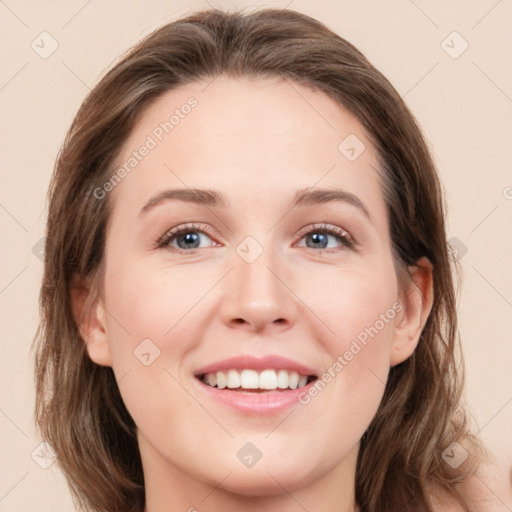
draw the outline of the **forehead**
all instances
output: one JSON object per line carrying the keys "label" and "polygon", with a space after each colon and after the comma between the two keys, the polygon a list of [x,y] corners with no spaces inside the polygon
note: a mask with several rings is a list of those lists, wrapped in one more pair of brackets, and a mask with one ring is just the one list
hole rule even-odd
{"label": "forehead", "polygon": [[292,195],[299,188],[317,186],[321,188],[339,186],[384,209],[376,170],[378,166],[376,152],[360,122],[337,102],[325,94],[292,81],[279,78],[258,79],[218,77],[210,82],[194,82],[165,93],[154,101],[141,116],[119,155],[116,168],[124,167],[128,172],[114,190],[116,208],[141,208],[149,196],[166,188],[210,188],[224,191],[226,195],[262,203],[288,193]]}

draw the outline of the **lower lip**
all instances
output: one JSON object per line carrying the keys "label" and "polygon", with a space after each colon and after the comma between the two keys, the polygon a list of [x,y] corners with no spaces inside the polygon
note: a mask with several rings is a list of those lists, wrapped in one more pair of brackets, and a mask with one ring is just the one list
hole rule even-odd
{"label": "lower lip", "polygon": [[314,384],[316,380],[309,383],[305,386],[292,390],[273,392],[247,392],[233,391],[226,388],[222,389],[211,387],[195,377],[195,380],[202,390],[215,400],[231,407],[245,413],[257,415],[269,415],[278,413],[294,405],[299,404],[299,395],[308,392],[310,386]]}

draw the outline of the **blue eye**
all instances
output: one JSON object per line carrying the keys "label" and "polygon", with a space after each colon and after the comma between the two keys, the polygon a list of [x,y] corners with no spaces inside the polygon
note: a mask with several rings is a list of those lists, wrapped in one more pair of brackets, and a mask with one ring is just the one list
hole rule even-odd
{"label": "blue eye", "polygon": [[[166,233],[158,240],[156,244],[158,248],[168,249],[174,252],[185,254],[194,254],[196,250],[209,247],[222,245],[212,240],[207,226],[202,226],[194,224],[188,224],[171,230]],[[319,252],[334,252],[345,249],[353,249],[355,245],[354,241],[347,231],[339,227],[322,224],[307,228],[310,229],[300,235],[300,240],[306,239],[311,242],[298,246],[316,250]],[[200,246],[202,239],[212,241],[203,247]],[[334,242],[329,245],[330,240],[334,240]]]}
{"label": "blue eye", "polygon": [[[206,232],[205,228],[194,224],[183,226],[172,230],[168,232],[162,237],[158,243],[158,247],[163,248],[167,248],[182,253],[186,252],[190,253],[199,248],[202,236],[210,238]],[[176,241],[177,247],[171,244]],[[220,245],[215,242],[211,245]]]}
{"label": "blue eye", "polygon": [[187,231],[182,234],[175,234],[174,238],[179,246],[181,241],[185,247],[179,247],[181,249],[193,249],[197,248],[200,242],[200,236],[195,232]]}
{"label": "blue eye", "polygon": [[346,248],[352,249],[355,245],[354,241],[346,230],[336,227],[323,224],[321,225],[316,225],[302,236],[301,240],[305,238],[311,241],[311,245],[306,243],[306,247],[314,249],[318,249],[321,251],[333,249],[336,250],[336,245],[333,247],[328,247],[330,238],[336,240],[335,244],[340,244]]}
{"label": "blue eye", "polygon": [[329,238],[334,238],[334,236],[328,233],[315,231],[307,235],[311,241],[311,245],[307,246],[310,248],[315,248],[326,249],[329,242]]}

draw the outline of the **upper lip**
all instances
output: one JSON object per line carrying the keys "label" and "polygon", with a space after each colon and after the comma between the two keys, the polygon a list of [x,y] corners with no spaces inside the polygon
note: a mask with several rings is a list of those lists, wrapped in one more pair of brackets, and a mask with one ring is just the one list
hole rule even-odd
{"label": "upper lip", "polygon": [[270,355],[259,358],[248,355],[239,355],[209,364],[201,368],[195,372],[195,376],[198,376],[210,373],[232,369],[251,369],[261,371],[268,369],[282,369],[290,371],[295,371],[302,375],[311,376],[316,376],[315,371],[309,367],[286,357],[275,355]]}

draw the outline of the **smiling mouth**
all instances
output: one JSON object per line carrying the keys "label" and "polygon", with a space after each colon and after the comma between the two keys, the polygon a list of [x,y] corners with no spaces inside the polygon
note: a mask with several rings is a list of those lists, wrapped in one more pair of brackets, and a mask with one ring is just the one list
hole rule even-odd
{"label": "smiling mouth", "polygon": [[268,369],[259,372],[253,369],[230,369],[226,371],[220,371],[200,374],[196,377],[205,384],[213,388],[244,393],[273,393],[280,392],[302,388],[318,378],[314,375],[303,375],[295,371]]}

